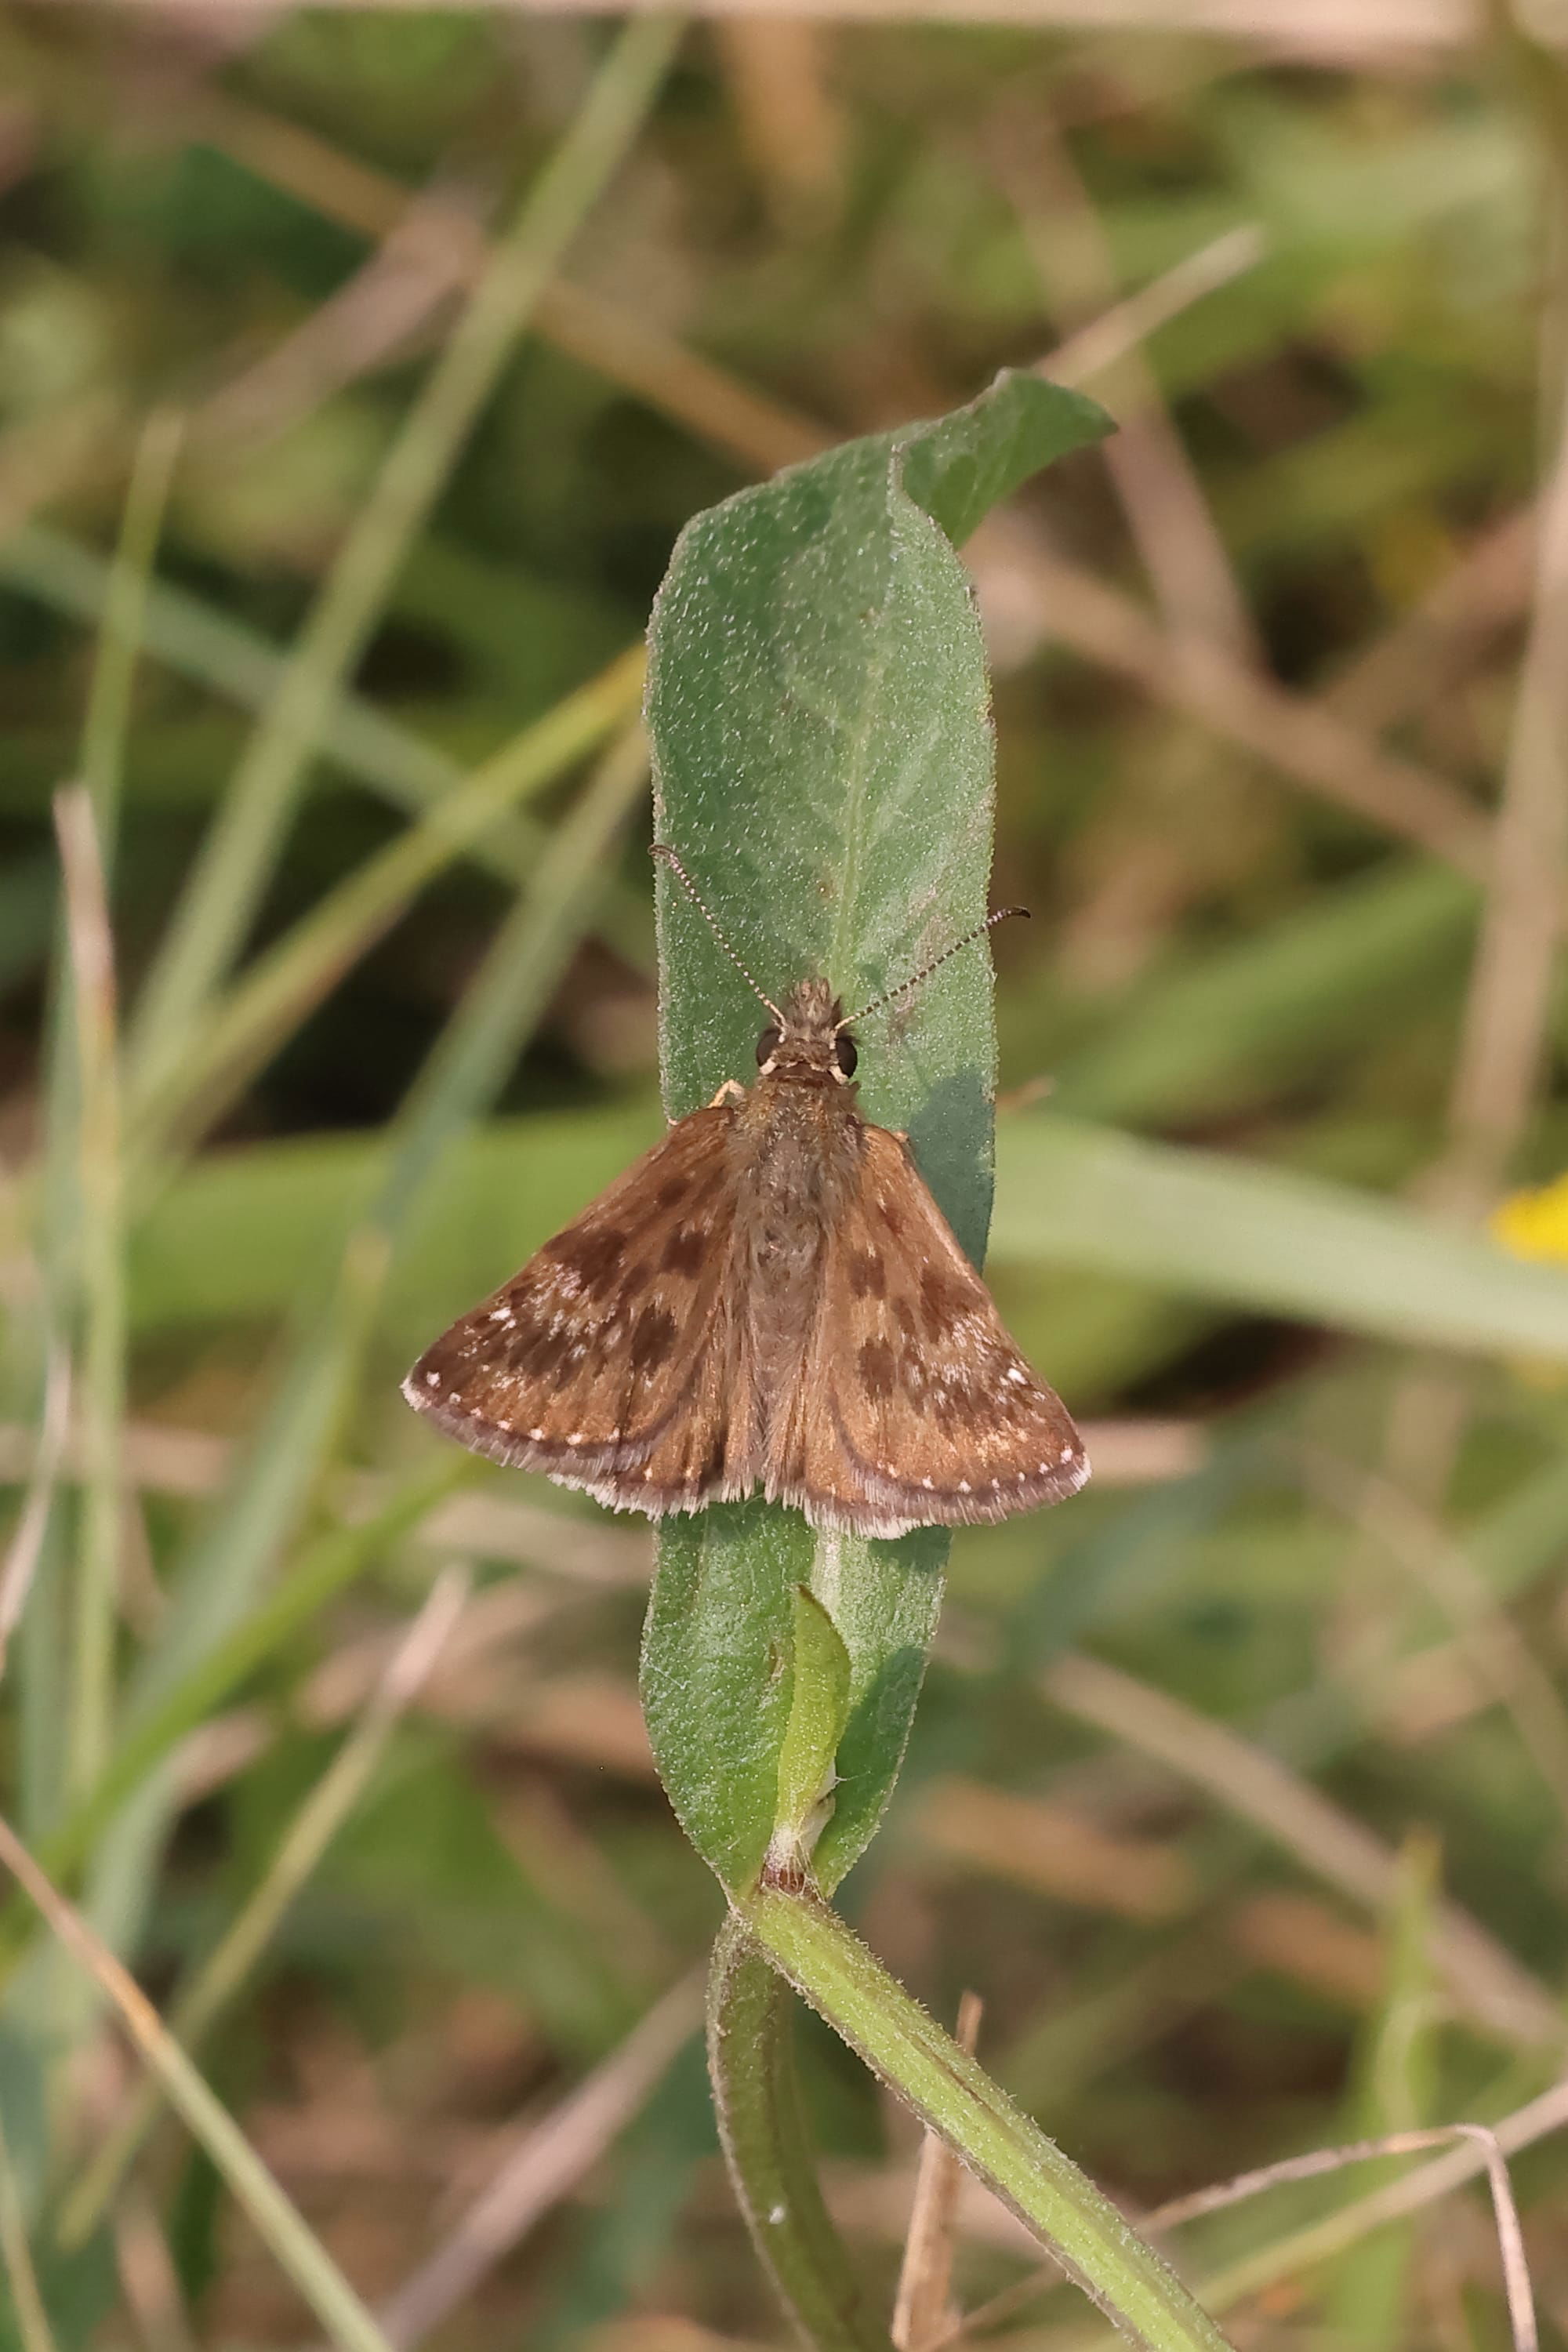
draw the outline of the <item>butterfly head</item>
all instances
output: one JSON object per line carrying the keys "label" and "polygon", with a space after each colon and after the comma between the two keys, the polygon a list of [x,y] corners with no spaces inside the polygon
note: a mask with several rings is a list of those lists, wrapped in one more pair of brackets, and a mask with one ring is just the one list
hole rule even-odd
{"label": "butterfly head", "polygon": [[845,1025],[842,1003],[824,980],[805,980],[795,986],[784,1000],[779,1018],[763,1029],[757,1043],[757,1060],[761,1075],[830,1080],[847,1086],[857,1066],[858,1053],[855,1040]]}

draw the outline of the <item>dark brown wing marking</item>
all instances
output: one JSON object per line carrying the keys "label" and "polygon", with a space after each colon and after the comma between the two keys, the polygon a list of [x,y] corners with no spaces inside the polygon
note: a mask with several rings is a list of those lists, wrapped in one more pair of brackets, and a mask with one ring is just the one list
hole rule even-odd
{"label": "dark brown wing marking", "polygon": [[921,1525],[988,1521],[1066,1497],[1082,1486],[1089,1469],[1079,1434],[1059,1397],[1034,1375],[1003,1325],[993,1300],[937,1208],[904,1142],[886,1129],[868,1127],[858,1186],[826,1243],[816,1320],[803,1359],[797,1388],[769,1444],[767,1493],[799,1506],[816,1525],[887,1538]]}
{"label": "dark brown wing marking", "polygon": [[733,1235],[734,1189],[728,1162],[733,1108],[722,1104],[687,1116],[492,1297],[452,1326],[424,1353],[403,1385],[408,1402],[473,1451],[585,1489],[614,1507],[661,1513],[751,1488],[756,1464],[731,1460],[731,1429],[749,1433],[748,1388],[737,1326],[726,1310],[727,1269]]}

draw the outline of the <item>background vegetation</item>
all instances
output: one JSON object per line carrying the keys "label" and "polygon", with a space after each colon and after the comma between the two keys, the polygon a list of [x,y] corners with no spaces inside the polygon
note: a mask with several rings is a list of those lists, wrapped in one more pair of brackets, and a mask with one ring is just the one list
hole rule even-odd
{"label": "background vegetation", "polygon": [[[693,1979],[721,1907],[655,1784],[634,1689],[647,1540],[550,1487],[453,1460],[396,1399],[405,1363],[658,1129],[640,635],[677,530],[693,511],[817,446],[967,401],[1003,363],[1049,363],[1118,415],[1119,436],[1061,465],[969,544],[995,685],[1001,795],[994,894],[1035,910],[997,940],[1002,1075],[993,1282],[1026,1348],[1089,1423],[1097,1482],[1067,1509],[957,1540],[950,1600],[894,1811],[839,1898],[863,1935],[942,2018],[978,1990],[986,2065],[1098,2180],[1135,2210],[1278,2158],[1375,2131],[1505,2117],[1545,2340],[1568,2339],[1564,2057],[1568,1275],[1568,1212],[1542,1189],[1568,1160],[1557,948],[1568,828],[1568,471],[1563,462],[1568,81],[1546,17],[1324,0],[1092,10],[1025,25],[607,25],[513,12],[25,10],[0,15],[0,1129],[5,1151],[5,1815],[178,2030],[244,2137],[231,2145],[175,2066],[167,2120],[89,1973],[17,1896],[0,1913],[0,2245],[19,2344],[285,2345],[308,2339],[324,2248],[398,2342],[677,2352],[782,2339],[715,2153]],[[1505,2342],[1491,2216],[1456,2158],[1277,2191],[1170,2240],[1237,2344],[1426,2347]],[[891,2286],[910,2201],[913,2131],[824,2032],[805,2030],[802,2063],[835,2210],[869,2281]],[[969,2309],[1031,2273],[1023,2232],[977,2192],[962,2205],[957,2294]],[[1083,2341],[1083,2305],[1058,2291],[994,2323],[1018,2348]],[[258,2155],[310,2227],[268,2206]]]}

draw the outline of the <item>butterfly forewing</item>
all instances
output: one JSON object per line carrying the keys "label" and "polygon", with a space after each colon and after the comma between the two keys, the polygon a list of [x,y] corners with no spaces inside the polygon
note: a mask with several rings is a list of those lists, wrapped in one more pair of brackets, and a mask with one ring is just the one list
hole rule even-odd
{"label": "butterfly forewing", "polygon": [[992,1520],[1067,1496],[1085,1482],[1089,1465],[1075,1426],[1058,1397],[1032,1373],[927,1189],[901,1137],[867,1126],[857,1181],[826,1241],[818,1307],[788,1417],[776,1431],[766,1470],[769,1492],[800,1505],[816,1523],[885,1537],[915,1526]]}
{"label": "butterfly forewing", "polygon": [[734,1111],[721,1104],[688,1116],[491,1297],[451,1327],[421,1358],[404,1385],[409,1402],[465,1444],[504,1464],[542,1471],[619,1507],[684,1509],[725,1492],[747,1492],[757,1470],[742,1457],[748,1423],[742,1327],[730,1312],[727,1276],[733,1234],[735,1192],[728,1160]]}

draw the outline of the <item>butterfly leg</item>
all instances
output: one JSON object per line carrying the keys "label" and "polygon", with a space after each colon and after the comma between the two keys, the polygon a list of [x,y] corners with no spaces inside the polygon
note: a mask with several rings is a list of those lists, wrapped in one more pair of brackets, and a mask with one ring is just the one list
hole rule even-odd
{"label": "butterfly leg", "polygon": [[744,1099],[746,1090],[741,1083],[731,1078],[725,1080],[709,1105],[709,1108],[721,1107],[727,1103]]}

